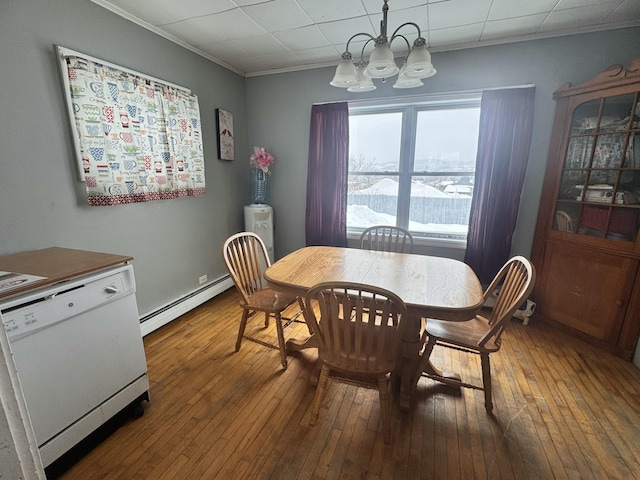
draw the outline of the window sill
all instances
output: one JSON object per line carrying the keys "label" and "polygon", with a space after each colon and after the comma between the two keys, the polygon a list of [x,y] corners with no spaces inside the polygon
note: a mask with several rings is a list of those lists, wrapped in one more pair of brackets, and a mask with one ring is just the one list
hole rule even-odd
{"label": "window sill", "polygon": [[[466,250],[466,240],[462,240],[438,238],[430,238],[413,236],[414,245],[419,246],[431,247],[446,248],[460,250]],[[347,232],[347,240],[358,242],[360,238],[360,232],[355,232],[351,233]]]}

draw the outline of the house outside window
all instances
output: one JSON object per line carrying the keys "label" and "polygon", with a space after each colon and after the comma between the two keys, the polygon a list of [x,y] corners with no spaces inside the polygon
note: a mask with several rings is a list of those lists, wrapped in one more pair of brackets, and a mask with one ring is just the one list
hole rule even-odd
{"label": "house outside window", "polygon": [[383,224],[399,226],[409,230],[418,242],[426,244],[448,243],[464,245],[466,241],[474,182],[480,111],[480,92],[449,96],[430,97],[408,103],[384,104],[364,103],[350,104],[349,131],[349,158],[347,228],[350,236],[357,237],[366,227]]}

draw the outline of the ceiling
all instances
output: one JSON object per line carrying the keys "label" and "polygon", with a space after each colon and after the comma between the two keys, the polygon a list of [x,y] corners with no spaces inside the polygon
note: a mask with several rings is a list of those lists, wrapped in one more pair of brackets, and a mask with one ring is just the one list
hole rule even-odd
{"label": "ceiling", "polygon": [[[356,33],[367,32],[375,36],[379,34],[383,0],[146,0],[142,1],[120,0],[92,0],[93,2],[236,72],[246,76],[254,76],[337,64],[349,38]],[[388,36],[403,23],[411,21],[418,24],[431,52],[442,51],[640,25],[640,0],[389,0]],[[359,58],[364,42],[360,37],[351,42],[349,49],[355,59]],[[406,43],[399,38],[391,44],[396,55],[405,55]],[[406,26],[400,31],[411,42],[418,36],[415,27]]]}

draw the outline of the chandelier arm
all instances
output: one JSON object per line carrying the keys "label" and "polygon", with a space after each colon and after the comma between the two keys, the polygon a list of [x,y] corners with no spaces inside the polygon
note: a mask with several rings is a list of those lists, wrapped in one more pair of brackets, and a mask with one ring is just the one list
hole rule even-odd
{"label": "chandelier arm", "polygon": [[348,52],[349,50],[349,45],[352,40],[357,37],[363,35],[369,38],[369,39],[365,45],[370,41],[375,41],[375,37],[374,37],[370,34],[365,32],[361,32],[356,34],[355,33],[352,37],[351,36],[347,42],[345,50]]}
{"label": "chandelier arm", "polygon": [[364,55],[365,49],[370,42],[375,41],[374,39],[369,39],[363,46],[361,51],[360,62],[361,63],[365,63],[364,60]]}
{"label": "chandelier arm", "polygon": [[413,26],[417,29],[419,39],[420,38],[422,38],[420,27],[415,23],[413,22],[407,22],[405,23],[404,23],[398,27],[396,29],[391,37],[393,39],[396,35],[399,30],[404,27],[408,25],[412,25]]}
{"label": "chandelier arm", "polygon": [[390,46],[391,44],[395,38],[399,38],[397,37],[404,39],[407,47],[407,56],[409,52],[410,54],[411,48],[411,46],[408,40],[404,35],[400,34],[395,34],[394,32],[394,34],[389,41]]}

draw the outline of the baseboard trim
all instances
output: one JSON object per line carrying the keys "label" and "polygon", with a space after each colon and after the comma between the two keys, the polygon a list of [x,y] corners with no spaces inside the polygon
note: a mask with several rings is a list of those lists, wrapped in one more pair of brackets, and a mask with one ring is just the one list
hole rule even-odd
{"label": "baseboard trim", "polygon": [[216,280],[157,309],[147,314],[140,318],[142,336],[145,336],[177,318],[230,288],[234,285],[232,279],[227,275]]}

